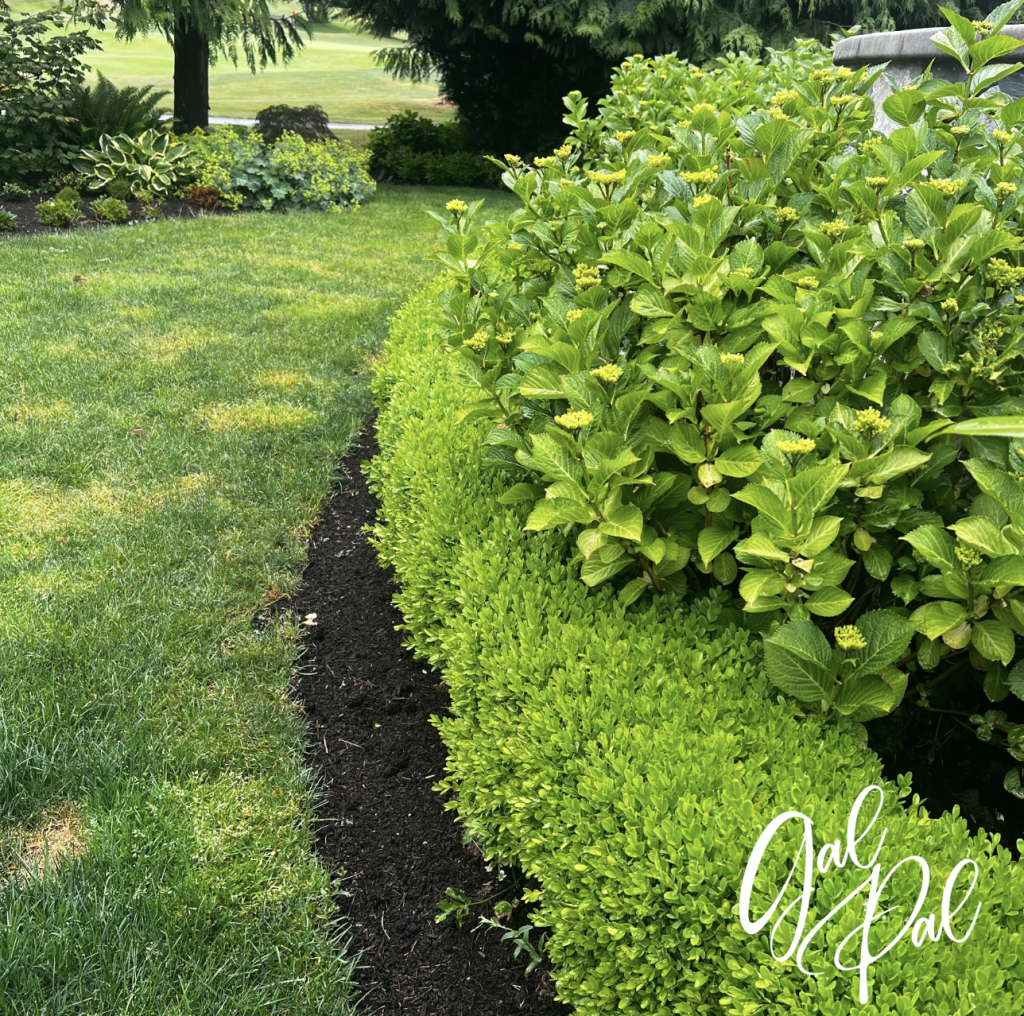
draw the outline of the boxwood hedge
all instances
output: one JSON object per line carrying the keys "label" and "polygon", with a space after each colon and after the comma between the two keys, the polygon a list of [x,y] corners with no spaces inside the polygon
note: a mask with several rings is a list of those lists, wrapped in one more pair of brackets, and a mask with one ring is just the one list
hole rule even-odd
{"label": "boxwood hedge", "polygon": [[[444,786],[458,792],[454,805],[469,835],[495,860],[517,863],[543,887],[533,898],[535,925],[546,928],[559,996],[582,1014],[780,1016],[784,1013],[1020,1016],[1024,994],[1024,953],[1021,940],[1024,872],[994,835],[972,835],[958,813],[929,817],[904,776],[896,786],[882,778],[880,762],[850,727],[797,717],[764,676],[760,642],[736,625],[723,594],[689,602],[667,595],[625,607],[606,586],[590,591],[577,580],[563,534],[523,532],[526,509],[495,504],[512,477],[482,469],[482,424],[456,423],[465,392],[449,374],[450,356],[439,348],[435,289],[419,295],[398,315],[375,384],[381,454],[368,469],[383,510],[374,538],[382,559],[396,569],[409,645],[443,673],[452,696],[452,715],[438,724],[450,755]],[[836,948],[864,919],[863,897],[856,894],[812,945],[805,960],[813,978],[769,952],[768,929],[750,936],[741,927],[738,901],[745,864],[763,828],[781,811],[798,810],[813,819],[815,845],[843,838],[849,808],[862,789],[876,783],[887,795],[877,826],[888,829],[877,858],[883,874],[905,857],[918,854],[931,864],[932,882],[923,912],[937,911],[945,878],[961,858],[972,857],[981,869],[972,904],[983,903],[974,930],[963,944],[901,941],[870,968],[868,1004],[859,1004],[857,974],[837,972],[832,961]],[[895,873],[880,906],[902,906],[874,923],[873,952],[902,928],[919,883],[906,866]],[[856,888],[865,872],[837,867],[817,877],[809,921],[817,922]],[[766,855],[756,893],[763,911],[789,872],[795,843],[775,840]]]}

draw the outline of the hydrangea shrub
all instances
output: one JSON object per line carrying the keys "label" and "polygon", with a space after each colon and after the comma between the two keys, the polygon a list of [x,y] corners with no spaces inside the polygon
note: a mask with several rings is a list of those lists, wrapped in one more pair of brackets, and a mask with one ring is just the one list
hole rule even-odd
{"label": "hydrangea shrub", "polygon": [[[928,707],[949,675],[975,677],[992,703],[1024,692],[1024,486],[1024,388],[1024,258],[1022,254],[1022,100],[1011,101],[994,86],[1021,64],[991,62],[1021,44],[998,33],[1020,6],[1014,1],[976,25],[953,13],[936,43],[964,65],[966,81],[951,84],[925,74],[883,104],[900,128],[888,138],[875,131],[871,87],[883,68],[833,68],[824,49],[808,44],[760,63],[741,56],[703,71],[670,57],[625,62],[596,118],[578,93],[566,99],[571,133],[563,147],[529,165],[507,157],[503,179],[523,203],[506,221],[475,232],[476,206],[450,205],[439,260],[450,272],[442,297],[443,339],[468,392],[461,418],[488,421],[488,462],[519,477],[499,501],[521,505],[526,530],[570,533],[574,563],[587,587],[613,586],[623,606],[649,594],[730,592],[738,605],[734,620],[765,638],[770,679],[813,713],[861,722],[886,714],[903,700],[912,676],[914,700]],[[1024,728],[996,709],[972,717],[980,738],[1004,744],[1017,763],[1024,761]],[[1006,775],[1006,789],[1024,797],[1020,764]]]}

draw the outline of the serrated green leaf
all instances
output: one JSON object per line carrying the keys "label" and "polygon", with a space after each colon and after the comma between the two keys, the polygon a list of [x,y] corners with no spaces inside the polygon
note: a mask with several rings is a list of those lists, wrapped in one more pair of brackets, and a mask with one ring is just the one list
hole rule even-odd
{"label": "serrated green leaf", "polygon": [[828,587],[816,591],[809,597],[803,601],[805,607],[813,614],[826,617],[834,617],[840,615],[853,601],[853,597],[843,589],[835,587]]}
{"label": "serrated green leaf", "polygon": [[1007,625],[997,621],[986,620],[975,623],[972,634],[971,644],[981,656],[988,660],[998,661],[1008,666],[1015,656],[1015,640],[1013,632]]}
{"label": "serrated green leaf", "polygon": [[952,570],[956,567],[955,546],[954,541],[947,531],[939,526],[930,525],[919,527],[901,538],[912,545],[928,564],[942,572]]}
{"label": "serrated green leaf", "polygon": [[535,501],[539,498],[543,498],[544,488],[537,484],[525,483],[517,483],[498,498],[498,503],[506,505]]}
{"label": "serrated green leaf", "polygon": [[949,601],[938,600],[927,604],[916,610],[910,617],[909,622],[916,631],[920,632],[930,639],[937,638],[961,624],[969,615],[962,605]]}
{"label": "serrated green leaf", "polygon": [[856,626],[862,634],[866,643],[866,647],[849,654],[854,664],[851,674],[878,674],[895,662],[905,653],[913,636],[914,630],[906,619],[889,610],[877,610],[857,617]]}
{"label": "serrated green leaf", "polygon": [[716,521],[712,525],[701,530],[698,536],[698,549],[703,564],[707,565],[713,561],[717,556],[734,542],[738,534],[736,527],[722,524]]}
{"label": "serrated green leaf", "polygon": [[777,687],[803,701],[816,702],[830,698],[835,687],[837,665],[827,641],[812,621],[796,620],[784,625],[764,643],[767,676]]}
{"label": "serrated green leaf", "polygon": [[639,508],[634,505],[621,505],[609,514],[605,521],[601,522],[598,527],[598,531],[607,535],[637,542],[641,541],[643,526],[643,516]]}
{"label": "serrated green leaf", "polygon": [[763,463],[763,458],[752,444],[746,444],[727,449],[718,456],[715,461],[715,466],[722,475],[737,478],[747,477],[757,471]]}
{"label": "serrated green leaf", "polygon": [[586,523],[594,520],[597,516],[592,507],[576,500],[565,498],[546,498],[537,502],[523,528],[532,531],[542,531],[570,523]]}

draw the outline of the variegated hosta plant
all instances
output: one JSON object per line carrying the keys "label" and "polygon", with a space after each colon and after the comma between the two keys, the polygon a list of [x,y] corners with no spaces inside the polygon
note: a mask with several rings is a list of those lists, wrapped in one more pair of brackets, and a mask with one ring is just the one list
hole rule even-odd
{"label": "variegated hosta plant", "polygon": [[[435,256],[451,273],[442,304],[447,340],[471,395],[463,417],[489,420],[490,460],[521,475],[501,501],[526,504],[526,529],[571,531],[584,583],[615,583],[621,599],[721,585],[734,588],[748,625],[764,632],[769,676],[808,707],[860,721],[884,714],[900,703],[913,673],[915,701],[927,706],[939,683],[977,675],[992,701],[1024,692],[1024,492],[1024,441],[1012,418],[1024,411],[1024,254],[1022,250],[1022,100],[1012,102],[992,86],[1021,64],[991,63],[1020,43],[997,34],[1019,8],[1016,0],[978,26],[954,14],[936,41],[964,64],[966,81],[948,84],[925,75],[884,102],[899,127],[888,139],[874,130],[870,88],[884,68],[834,69],[824,51],[809,45],[765,62],[723,59],[706,72],[669,58],[626,61],[596,119],[578,94],[566,99],[571,136],[553,155],[526,165],[508,156],[504,180],[523,203],[506,223],[475,231],[477,208],[453,200],[443,221],[447,246]],[[1003,741],[1019,761],[1024,730],[995,711],[973,718],[982,737]],[[1006,786],[1024,797],[1018,768]]]}
{"label": "variegated hosta plant", "polygon": [[154,130],[148,130],[136,138],[123,134],[115,136],[105,135],[100,137],[97,150],[83,150],[74,167],[85,176],[89,190],[101,191],[117,178],[130,182],[132,197],[142,198],[149,194],[165,197],[192,173],[188,167],[189,149],[185,143],[177,141],[172,135]]}

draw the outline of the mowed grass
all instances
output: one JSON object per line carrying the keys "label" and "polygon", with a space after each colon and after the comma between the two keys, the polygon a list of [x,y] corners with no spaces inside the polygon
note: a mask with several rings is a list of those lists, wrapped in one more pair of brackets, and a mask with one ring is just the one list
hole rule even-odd
{"label": "mowed grass", "polygon": [[364,376],[393,309],[434,271],[421,257],[433,246],[436,225],[423,212],[455,196],[443,190],[382,188],[374,202],[354,214],[213,217],[9,240],[0,244],[0,731],[0,1006],[5,1013],[161,1015],[349,1013],[351,963],[337,947],[330,876],[311,852],[311,776],[302,763],[303,718],[286,694],[297,661],[296,622],[259,623],[258,609],[298,583],[307,534],[329,492],[339,457],[370,407]]}
{"label": "mowed grass", "polygon": [[[243,60],[236,68],[229,59],[221,58],[210,69],[211,116],[253,118],[258,111],[272,104],[306,105],[317,104],[323,106],[332,122],[383,123],[389,115],[411,108],[435,119],[451,119],[452,111],[439,107],[436,83],[412,84],[395,80],[374,65],[372,52],[401,44],[398,40],[376,39],[350,24],[333,23],[315,27],[312,40],[303,35],[305,45],[292,63],[272,65],[252,76]],[[173,54],[162,35],[154,34],[126,42],[116,41],[112,27],[94,34],[104,48],[85,55],[86,62],[119,85],[149,85],[172,92]],[[37,11],[53,5],[47,0],[15,0],[10,6],[19,11]],[[282,14],[292,7],[280,6]],[[164,103],[170,108],[170,95]]]}

